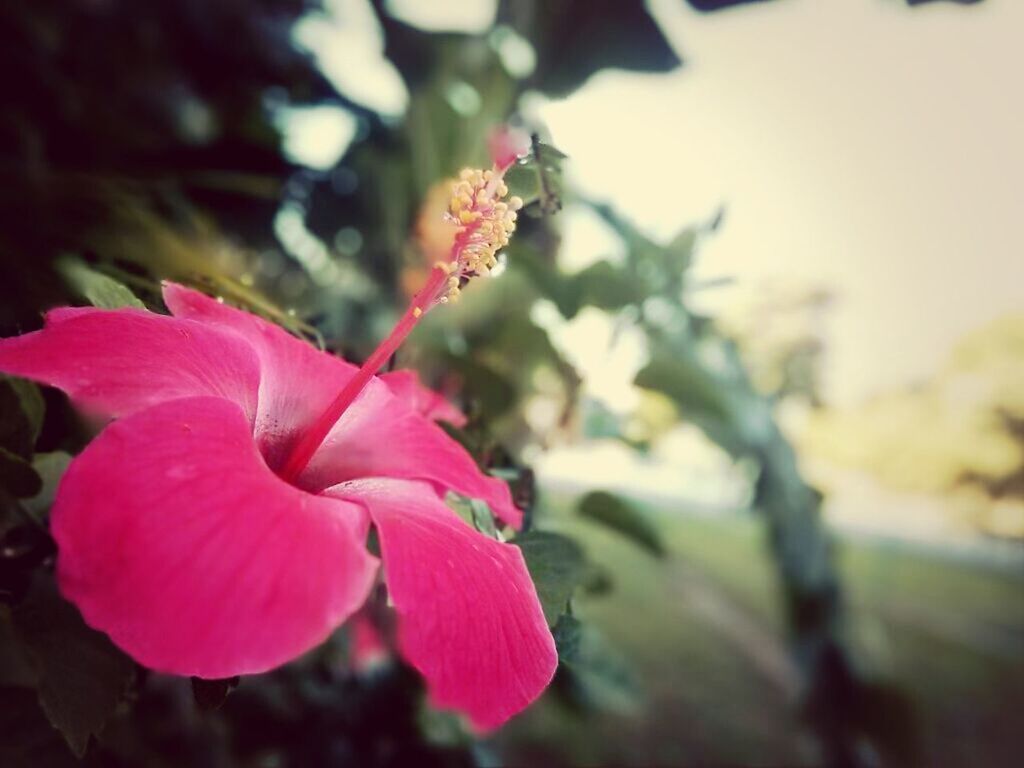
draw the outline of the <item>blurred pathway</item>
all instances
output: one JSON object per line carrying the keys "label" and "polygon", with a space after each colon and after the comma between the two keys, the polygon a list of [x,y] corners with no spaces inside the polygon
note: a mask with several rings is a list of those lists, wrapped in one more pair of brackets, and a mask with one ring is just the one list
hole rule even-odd
{"label": "blurred pathway", "polygon": [[930,635],[965,646],[997,660],[1018,663],[1024,662],[1024,628],[1000,625],[989,622],[980,625],[949,611],[935,608],[923,603],[898,599],[888,599],[875,607],[884,619],[894,624],[909,626]]}
{"label": "blurred pathway", "polygon": [[671,566],[671,584],[674,593],[688,603],[691,610],[699,616],[735,650],[745,657],[763,677],[781,691],[788,701],[795,702],[800,691],[800,674],[782,639],[773,630],[734,599],[727,590],[708,577],[701,569],[677,556]]}

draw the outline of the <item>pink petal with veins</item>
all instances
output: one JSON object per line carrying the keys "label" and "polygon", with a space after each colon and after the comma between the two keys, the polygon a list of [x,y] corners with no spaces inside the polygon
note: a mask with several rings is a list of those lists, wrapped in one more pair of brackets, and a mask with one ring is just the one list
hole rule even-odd
{"label": "pink petal with veins", "polygon": [[422,483],[388,479],[355,481],[331,489],[326,493],[365,504],[379,533],[388,591],[399,617],[399,647],[404,657],[424,675],[433,705],[465,712],[478,730],[494,729],[535,700],[552,679],[557,663],[556,649],[520,549],[491,539],[470,528]]}
{"label": "pink petal with veins", "polygon": [[230,307],[201,293],[173,283],[164,283],[163,299],[175,317],[186,318],[234,335],[252,347],[261,362],[260,400],[255,432],[257,441],[270,467],[278,469],[301,431],[321,413],[358,368],[339,357],[320,351],[276,325],[247,312]]}
{"label": "pink petal with veins", "polygon": [[260,375],[259,362],[249,345],[229,334],[202,324],[135,309],[104,310],[91,308],[61,308],[47,314],[44,330],[0,340],[0,371],[30,379],[62,389],[83,409],[105,417],[125,416],[155,404],[179,398],[206,395],[220,396],[240,406],[250,421],[255,416]]}
{"label": "pink petal with veins", "polygon": [[422,384],[416,370],[398,370],[379,375],[379,379],[384,382],[396,397],[411,405],[419,413],[429,419],[437,421],[444,421],[460,428],[466,424],[467,418],[463,413],[440,394]]}
{"label": "pink petal with veins", "polygon": [[398,401],[387,391],[367,389],[345,414],[328,436],[300,478],[300,484],[318,490],[345,481],[367,477],[388,477],[429,481],[439,492],[450,490],[485,501],[499,518],[516,528],[522,524],[522,512],[514,505],[507,483],[483,473],[471,455],[438,426]]}
{"label": "pink petal with veins", "polygon": [[368,522],[364,509],[341,500],[314,496],[284,483],[267,468],[255,447],[246,417],[238,405],[219,398],[191,398],[157,405],[114,422],[73,461],[61,482],[50,525],[58,546],[57,573],[62,593],[78,606],[88,624],[102,631],[137,661],[159,672],[217,678],[265,671],[288,661],[320,643],[365,601],[378,564],[363,548]]}
{"label": "pink petal with veins", "polygon": [[[438,487],[485,500],[497,516],[517,528],[523,515],[514,505],[507,484],[484,474],[470,455],[445,432],[418,412],[419,391],[412,402],[394,396],[388,384],[378,378],[371,381],[335,426],[296,483],[313,492],[358,477],[395,477],[426,480]],[[200,293],[169,282],[164,287],[164,301],[177,318],[188,318],[234,334],[251,344],[261,360],[260,404],[255,437],[268,464],[276,470],[300,433],[328,405],[356,369],[340,358],[320,351],[277,326],[251,314],[227,306]]]}

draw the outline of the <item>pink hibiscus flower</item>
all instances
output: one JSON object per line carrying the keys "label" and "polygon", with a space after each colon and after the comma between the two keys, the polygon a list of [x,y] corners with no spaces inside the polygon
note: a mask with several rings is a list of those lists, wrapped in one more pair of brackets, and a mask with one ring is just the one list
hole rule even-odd
{"label": "pink hibiscus flower", "polygon": [[371,523],[377,530],[386,585],[398,618],[398,650],[424,676],[433,705],[462,711],[479,730],[496,727],[534,700],[551,680],[557,661],[554,644],[519,548],[487,538],[466,524],[442,500],[448,490],[484,500],[501,520],[517,528],[522,520],[505,483],[482,474],[471,457],[429,419],[432,415],[456,421],[462,416],[407,372],[374,376],[426,309],[455,296],[464,278],[487,270],[515,218],[501,198],[503,164],[487,174],[465,174],[455,188],[451,214],[459,227],[450,261],[439,265],[389,337],[361,369],[314,348],[267,322],[181,286],[166,283],[163,297],[172,317],[135,309],[61,308],[47,314],[44,330],[0,341],[0,370],[60,388],[83,410],[113,420],[71,464],[61,483],[51,515],[60,589],[90,623],[147,668],[174,674],[216,679],[270,670],[315,647],[362,606],[376,578],[379,561],[364,548]]}

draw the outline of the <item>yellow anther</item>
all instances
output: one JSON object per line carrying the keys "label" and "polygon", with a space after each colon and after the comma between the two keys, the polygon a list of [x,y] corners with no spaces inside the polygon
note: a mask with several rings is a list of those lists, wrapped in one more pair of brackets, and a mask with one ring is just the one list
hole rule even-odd
{"label": "yellow anther", "polygon": [[449,218],[460,228],[456,242],[458,246],[454,252],[452,262],[436,264],[447,276],[442,294],[438,299],[442,304],[457,301],[463,284],[468,278],[489,273],[498,264],[497,251],[509,243],[509,236],[514,229],[518,211],[524,205],[520,197],[512,197],[507,202],[502,200],[509,192],[500,174],[492,170],[483,171],[467,168],[460,170],[459,179],[452,184],[448,210]]}

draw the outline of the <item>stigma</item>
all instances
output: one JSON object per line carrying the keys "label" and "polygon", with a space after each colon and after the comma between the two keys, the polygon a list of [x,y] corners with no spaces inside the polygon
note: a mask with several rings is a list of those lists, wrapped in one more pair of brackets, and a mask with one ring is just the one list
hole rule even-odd
{"label": "stigma", "polygon": [[446,219],[458,229],[449,260],[439,262],[435,265],[448,276],[438,300],[441,304],[457,300],[462,288],[471,278],[488,274],[498,263],[497,254],[508,242],[516,227],[517,212],[523,207],[523,200],[516,196],[503,200],[509,193],[501,170],[484,170],[465,168],[453,184]]}

